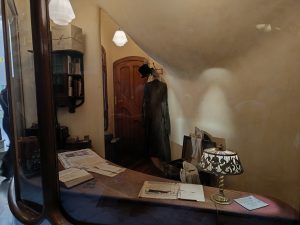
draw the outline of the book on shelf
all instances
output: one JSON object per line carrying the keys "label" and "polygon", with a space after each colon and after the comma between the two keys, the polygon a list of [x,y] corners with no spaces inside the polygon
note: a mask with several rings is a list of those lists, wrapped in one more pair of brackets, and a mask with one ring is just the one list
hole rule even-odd
{"label": "book on shelf", "polygon": [[83,169],[75,168],[69,168],[59,172],[59,180],[66,188],[70,188],[77,185],[90,180],[94,178],[92,175]]}
{"label": "book on shelf", "polygon": [[81,90],[82,92],[81,87],[81,80],[75,79],[74,79],[72,83],[73,84],[72,88],[73,86],[73,97],[80,97],[81,95]]}
{"label": "book on shelf", "polygon": [[67,55],[62,55],[56,54],[58,55],[54,55],[53,60],[53,73],[56,74],[67,74],[82,75],[81,60],[80,58],[72,58],[71,56]]}
{"label": "book on shelf", "polygon": [[73,81],[71,76],[68,76],[68,95],[69,97],[73,96]]}

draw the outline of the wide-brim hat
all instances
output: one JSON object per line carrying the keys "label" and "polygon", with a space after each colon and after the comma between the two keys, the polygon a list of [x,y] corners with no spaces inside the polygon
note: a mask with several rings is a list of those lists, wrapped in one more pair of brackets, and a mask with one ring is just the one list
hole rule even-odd
{"label": "wide-brim hat", "polygon": [[139,72],[142,76],[142,78],[143,78],[151,74],[152,72],[152,68],[149,67],[148,64],[142,64],[144,65],[140,66],[138,70]]}

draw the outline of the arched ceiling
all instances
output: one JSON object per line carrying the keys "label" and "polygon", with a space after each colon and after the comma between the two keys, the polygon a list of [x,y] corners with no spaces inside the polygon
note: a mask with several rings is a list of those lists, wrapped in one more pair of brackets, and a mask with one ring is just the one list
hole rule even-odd
{"label": "arched ceiling", "polygon": [[[159,62],[179,72],[192,73],[213,66],[223,66],[230,59],[241,56],[255,45],[258,45],[265,35],[285,32],[297,36],[300,29],[300,1],[296,0],[193,0],[124,0],[120,1],[104,0],[97,0],[100,7],[104,9],[120,26],[124,30],[133,38],[138,45]],[[256,29],[256,24],[266,23],[272,25],[272,32],[263,34]],[[273,29],[277,26],[277,30]]]}

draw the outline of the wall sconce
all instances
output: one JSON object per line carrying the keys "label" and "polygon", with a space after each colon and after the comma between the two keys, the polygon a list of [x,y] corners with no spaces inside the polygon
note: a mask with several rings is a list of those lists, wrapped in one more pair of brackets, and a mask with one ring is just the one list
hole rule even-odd
{"label": "wall sconce", "polygon": [[55,24],[62,25],[68,25],[74,18],[75,20],[75,15],[71,4],[69,0],[50,0],[49,5],[49,15],[51,19]]}
{"label": "wall sconce", "polygon": [[120,30],[117,30],[114,35],[112,40],[115,44],[116,46],[121,47],[125,45],[128,41],[128,40],[124,31]]}

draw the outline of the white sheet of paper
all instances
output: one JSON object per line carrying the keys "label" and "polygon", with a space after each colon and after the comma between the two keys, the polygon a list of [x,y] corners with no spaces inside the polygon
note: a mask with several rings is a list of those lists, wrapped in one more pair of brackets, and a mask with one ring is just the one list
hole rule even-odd
{"label": "white sheet of paper", "polygon": [[179,186],[178,198],[180,199],[189,200],[194,200],[198,201],[205,202],[204,192],[203,190],[203,186],[201,185],[194,184],[190,184],[180,183]]}
{"label": "white sheet of paper", "polygon": [[95,168],[88,168],[87,171],[96,173],[102,175],[106,176],[113,177],[119,174],[117,173],[115,173],[103,170],[98,169],[94,167]]}
{"label": "white sheet of paper", "polygon": [[246,197],[241,198],[237,199],[234,199],[235,203],[236,202],[245,208],[249,210],[252,210],[260,208],[267,206],[268,206],[268,204],[260,200],[253,196],[248,196]]}
{"label": "white sheet of paper", "polygon": [[106,163],[102,163],[95,166],[98,169],[107,171],[115,173],[117,173],[117,174],[121,172],[125,171],[125,168],[117,167],[119,166],[110,165]]}

